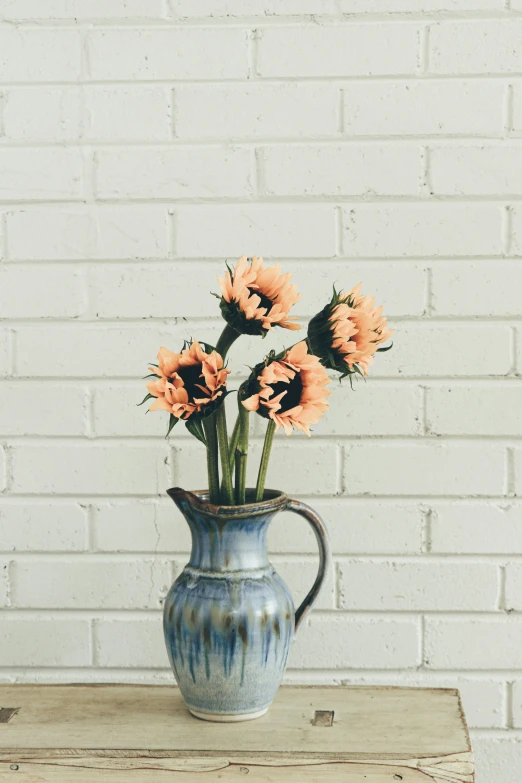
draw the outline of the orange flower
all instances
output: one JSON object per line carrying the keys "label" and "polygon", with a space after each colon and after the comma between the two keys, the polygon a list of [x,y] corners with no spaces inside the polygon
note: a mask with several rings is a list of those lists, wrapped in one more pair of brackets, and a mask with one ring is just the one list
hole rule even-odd
{"label": "orange flower", "polygon": [[223,358],[214,350],[207,354],[198,341],[194,341],[179,353],[174,353],[164,347],[160,348],[158,355],[158,367],[151,366],[150,371],[159,377],[147,384],[149,395],[156,398],[149,410],[165,410],[178,419],[186,420],[195,413],[209,413],[222,393],[230,370],[223,368]]}
{"label": "orange flower", "polygon": [[390,338],[395,330],[389,328],[386,320],[382,314],[382,307],[375,307],[375,299],[361,294],[361,283],[347,293],[334,291],[332,299],[327,306],[311,320],[308,330],[308,340],[312,350],[319,356],[323,365],[328,368],[340,372],[343,377],[355,373],[367,375],[369,366],[373,363],[373,357],[376,352],[390,349],[378,347]]}
{"label": "orange flower", "polygon": [[300,298],[296,285],[289,284],[292,277],[290,273],[282,274],[279,264],[264,268],[262,258],[254,257],[248,260],[246,256],[242,256],[233,270],[227,269],[224,279],[218,278],[222,294],[221,303],[222,314],[226,321],[239,333],[261,335],[277,326],[293,330],[300,329],[299,324],[293,322],[297,319],[288,316],[289,311]]}
{"label": "orange flower", "polygon": [[272,354],[262,366],[260,374],[256,378],[257,367],[247,384],[248,392],[254,391],[242,404],[249,410],[257,412],[266,418],[271,418],[276,424],[276,429],[283,427],[287,435],[292,434],[292,427],[311,436],[309,425],[317,423],[328,408],[326,399],[331,392],[325,388],[329,381],[327,373],[316,356],[308,354],[307,341],[302,341],[288,350],[280,361]]}

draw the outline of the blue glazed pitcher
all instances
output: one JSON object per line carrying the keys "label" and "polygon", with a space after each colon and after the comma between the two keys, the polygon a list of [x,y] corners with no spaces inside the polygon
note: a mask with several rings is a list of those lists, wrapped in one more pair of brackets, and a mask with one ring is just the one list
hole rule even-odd
{"label": "blue glazed pitcher", "polygon": [[[190,560],[169,591],[164,605],[164,631],[168,654],[178,685],[191,713],[201,719],[223,722],[247,720],[259,717],[267,711],[276,694],[285,671],[290,645],[295,631],[316,600],[326,573],[330,557],[327,534],[322,520],[310,507],[274,490],[265,490],[264,501],[237,506],[220,506],[209,504],[207,491],[190,492],[174,487],[167,492],[184,515],[192,533],[192,550]],[[313,529],[319,546],[320,559],[318,575],[309,593],[296,611],[288,588],[268,560],[266,541],[268,527],[273,517],[284,509],[303,515]],[[247,491],[247,501],[255,496],[253,491]]]}

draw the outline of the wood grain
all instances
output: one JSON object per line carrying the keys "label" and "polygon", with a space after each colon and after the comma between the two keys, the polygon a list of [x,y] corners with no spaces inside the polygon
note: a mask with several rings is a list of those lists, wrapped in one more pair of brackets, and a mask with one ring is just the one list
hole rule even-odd
{"label": "wood grain", "polygon": [[[349,780],[354,783],[474,783],[473,762],[469,738],[457,691],[444,689],[283,687],[268,715],[249,724],[212,724],[191,718],[177,689],[163,686],[0,686],[0,702],[20,704],[19,713],[7,724],[0,726],[0,782],[8,774],[25,783],[95,783],[99,781],[147,783],[160,780],[185,781],[232,781],[244,779],[256,783],[287,780],[304,782]],[[317,712],[334,712],[333,725],[314,725]]]}

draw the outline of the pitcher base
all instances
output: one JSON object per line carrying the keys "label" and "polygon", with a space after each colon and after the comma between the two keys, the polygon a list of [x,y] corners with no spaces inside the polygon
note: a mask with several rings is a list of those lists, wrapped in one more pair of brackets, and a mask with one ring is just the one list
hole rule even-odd
{"label": "pitcher base", "polygon": [[200,712],[189,707],[189,711],[197,718],[203,720],[214,722],[236,722],[252,720],[259,718],[266,714],[269,708],[269,706],[261,710],[249,713],[231,714]]}

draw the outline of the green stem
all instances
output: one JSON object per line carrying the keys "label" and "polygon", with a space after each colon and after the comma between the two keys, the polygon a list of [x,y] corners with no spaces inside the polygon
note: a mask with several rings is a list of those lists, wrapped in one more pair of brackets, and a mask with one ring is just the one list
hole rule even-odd
{"label": "green stem", "polygon": [[[222,474],[222,487],[221,485],[222,502],[227,505],[232,505],[234,501],[233,496],[232,473],[233,459],[230,455],[226,423],[225,402],[224,399],[215,415],[214,427],[216,440],[216,450],[219,445],[219,452],[221,460]],[[227,324],[221,334],[215,347],[217,352],[219,353],[224,361],[229,350],[232,345],[239,337],[240,333]]]}
{"label": "green stem", "polygon": [[240,456],[237,450],[234,455],[235,457],[235,474],[234,478],[235,498],[235,504],[240,506],[240,486],[241,478],[240,474],[241,470]]}
{"label": "green stem", "polygon": [[219,480],[219,468],[218,445],[215,414],[203,419],[203,424],[207,445],[207,465],[209,489],[209,498],[210,502],[217,505],[220,501]]}
{"label": "green stem", "polygon": [[231,437],[229,443],[229,454],[230,468],[231,472],[234,468],[235,460],[235,455],[238,444],[240,433],[240,416],[238,412]]}
{"label": "green stem", "polygon": [[240,390],[238,397],[239,412],[238,416],[239,422],[239,438],[235,454],[236,466],[236,503],[240,505],[246,503],[246,476],[249,441],[249,411],[242,405],[243,395]]}
{"label": "green stem", "polygon": [[267,426],[262,454],[256,488],[256,495],[255,499],[257,503],[262,500],[264,495],[265,483],[269,460],[273,440],[276,426],[274,421],[270,419]]}
{"label": "green stem", "polygon": [[240,333],[227,324],[221,334],[215,347],[216,351],[221,355],[224,360],[232,344],[240,337]]}
{"label": "green stem", "polygon": [[226,505],[234,505],[232,479],[229,456],[226,417],[224,404],[221,404],[216,413],[217,437],[221,461],[222,477],[222,503]]}

